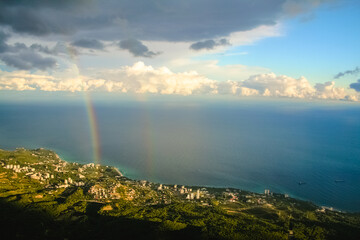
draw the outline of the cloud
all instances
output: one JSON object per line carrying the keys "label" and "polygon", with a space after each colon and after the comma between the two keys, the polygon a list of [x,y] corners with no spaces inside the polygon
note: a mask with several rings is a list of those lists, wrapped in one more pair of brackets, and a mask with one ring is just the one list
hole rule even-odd
{"label": "cloud", "polygon": [[26,70],[35,69],[46,70],[47,68],[51,68],[55,66],[56,65],[56,61],[52,58],[48,57],[43,57],[39,54],[34,52],[19,52],[21,53],[11,54],[2,54],[0,55],[0,59],[8,65],[19,69]]}
{"label": "cloud", "polygon": [[104,44],[101,42],[95,39],[79,39],[81,40],[77,40],[71,43],[74,46],[85,48],[91,49],[102,50],[104,49]]}
{"label": "cloud", "polygon": [[237,80],[237,81],[246,79],[254,75],[269,73],[271,72],[270,69],[254,66],[249,66],[238,64],[219,65],[219,60],[204,60],[184,59],[180,59],[172,62],[171,68],[177,72],[192,71],[195,69],[198,73],[202,75],[206,75],[208,78],[215,79],[219,81],[233,80]]}
{"label": "cloud", "polygon": [[358,79],[357,82],[353,83],[350,84],[350,88],[355,90],[356,92],[360,92],[360,79]]}
{"label": "cloud", "polygon": [[211,40],[200,41],[192,44],[190,47],[190,49],[198,51],[204,49],[209,50],[213,49],[218,46],[223,46],[230,45],[229,41],[226,39],[224,38],[217,41],[211,39]]}
{"label": "cloud", "polygon": [[33,44],[29,49],[25,44],[21,43],[16,43],[12,45],[8,45],[6,42],[9,37],[10,36],[1,31],[0,30],[0,60],[4,62],[6,65],[17,68],[17,69],[26,70],[34,69],[45,70],[48,68],[53,68],[56,64],[56,60],[52,58],[48,57],[43,57],[38,53],[33,50],[38,50],[38,51],[50,53],[51,52],[49,49],[42,46],[38,44]]}
{"label": "cloud", "polygon": [[0,25],[10,27],[13,31],[38,36],[42,36],[54,34],[67,35],[78,34],[77,39],[88,38],[107,40],[123,39],[129,36],[136,39],[150,41],[199,41],[203,39],[213,39],[228,36],[232,33],[251,30],[261,26],[273,26],[285,16],[303,13],[312,9],[325,1],[317,1],[313,5],[312,1],[284,0],[257,0],[247,1],[231,0],[220,2],[216,0],[186,0],[182,1],[174,0],[161,1],[155,0],[139,0],[135,1],[121,0],[96,0],[90,1],[82,0],[72,1],[68,0],[63,1],[36,0],[31,2],[23,0],[19,1],[0,1]]}
{"label": "cloud", "polygon": [[81,0],[77,1],[73,1],[69,0],[61,1],[35,0],[30,2],[22,0],[18,1],[5,0],[0,2],[0,24],[6,26],[10,26],[14,32],[25,33],[38,36],[48,35],[53,33],[60,34],[69,34],[70,32],[74,32],[78,23],[72,22],[76,17],[74,19],[74,13],[84,6],[85,1]]}
{"label": "cloud", "polygon": [[339,88],[335,87],[335,82],[333,81],[327,81],[329,82],[321,83],[317,83],[315,86],[316,91],[316,95],[318,98],[327,99],[345,99],[347,95],[344,88]]}
{"label": "cloud", "polygon": [[315,90],[310,84],[304,77],[297,79],[282,75],[278,76],[273,73],[265,74],[255,75],[250,77],[246,80],[242,82],[242,86],[259,91],[259,94],[264,96],[283,97],[306,98],[310,98],[315,94]]}
{"label": "cloud", "polygon": [[349,70],[342,72],[340,72],[334,76],[334,79],[338,79],[346,75],[354,75],[360,73],[360,68],[358,67],[357,67],[353,70]]}
{"label": "cloud", "polygon": [[55,50],[57,49],[50,49],[49,47],[41,45],[42,44],[35,44],[37,43],[30,45],[30,49],[40,52],[45,53],[51,55],[56,55],[59,53]]}
{"label": "cloud", "polygon": [[[51,15],[49,14],[42,13],[38,10],[27,7],[21,6],[5,6],[2,3],[0,6],[1,11],[0,14],[0,23],[6,26],[10,26],[14,31],[22,33],[26,33],[39,36],[40,35],[44,35],[52,33],[65,33],[66,29],[63,25],[55,22],[55,19],[52,19]],[[50,12],[53,10],[49,10]]]}
{"label": "cloud", "polygon": [[146,57],[151,58],[161,53],[157,52],[149,51],[148,47],[143,44],[139,40],[133,39],[127,39],[125,40],[121,40],[119,43],[119,47],[122,49],[127,50],[131,53],[136,57]]}
{"label": "cloud", "polygon": [[10,36],[2,31],[0,31],[0,54],[7,51],[8,49],[8,44],[7,46],[6,42],[9,37]]}
{"label": "cloud", "polygon": [[118,69],[108,70],[99,72],[93,76],[81,76],[57,79],[51,76],[30,74],[23,71],[13,73],[1,72],[0,77],[0,89],[7,90],[20,90],[65,91],[77,92],[75,91],[105,91],[109,92],[165,94],[189,95],[198,94],[246,96],[280,97],[310,99],[329,99],[358,101],[359,95],[354,95],[347,94],[344,88],[335,87],[335,82],[318,83],[314,87],[303,77],[297,79],[282,75],[279,76],[273,73],[254,75],[243,81],[218,81],[210,79],[193,71],[175,73],[165,67],[155,68],[146,65],[142,62],[138,62],[131,66],[125,66]]}

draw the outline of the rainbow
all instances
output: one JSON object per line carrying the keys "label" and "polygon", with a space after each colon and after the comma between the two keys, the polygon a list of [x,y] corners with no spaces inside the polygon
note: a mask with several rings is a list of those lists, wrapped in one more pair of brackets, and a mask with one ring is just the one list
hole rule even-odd
{"label": "rainbow", "polygon": [[85,101],[88,119],[89,119],[89,123],[92,147],[93,153],[93,157],[94,163],[99,164],[101,163],[101,155],[100,142],[98,128],[97,120],[94,107],[90,97],[90,95],[86,90],[85,93]]}
{"label": "rainbow", "polygon": [[[97,120],[94,107],[89,93],[90,92],[84,91],[84,95],[86,108],[87,115],[89,123],[91,145],[93,153],[93,162],[97,164],[101,164],[101,157],[100,142],[98,128]],[[76,52],[74,48],[71,47],[70,48],[68,44],[64,44],[65,49],[69,57],[69,58],[76,67],[78,77],[80,76],[80,72],[78,68],[78,60]]]}
{"label": "rainbow", "polygon": [[[84,91],[84,98],[85,102],[88,121],[89,125],[91,146],[92,150],[93,162],[96,164],[101,164],[101,149],[97,118],[96,115],[95,110],[89,91]],[[150,117],[147,109],[144,109],[143,116],[142,116],[144,127],[143,138],[145,150],[146,154],[145,157],[147,173],[148,177],[151,177],[153,173],[154,155],[153,146]],[[65,48],[69,58],[76,67],[77,71],[78,77],[81,75],[78,67],[79,66],[76,51],[71,47],[65,43]],[[142,95],[135,95],[138,101],[147,101],[146,97]]]}

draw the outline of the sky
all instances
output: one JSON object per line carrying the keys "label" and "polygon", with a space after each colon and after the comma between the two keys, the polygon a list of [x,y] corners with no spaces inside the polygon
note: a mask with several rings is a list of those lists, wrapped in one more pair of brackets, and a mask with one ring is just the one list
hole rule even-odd
{"label": "sky", "polygon": [[1,0],[0,5],[0,95],[16,97],[26,94],[35,96],[45,92],[47,97],[58,96],[58,92],[65,96],[69,93],[88,92],[107,94],[202,96],[214,98],[228,96],[290,99],[360,101],[360,2],[356,0],[216,0],[72,0],[55,1],[42,0]]}

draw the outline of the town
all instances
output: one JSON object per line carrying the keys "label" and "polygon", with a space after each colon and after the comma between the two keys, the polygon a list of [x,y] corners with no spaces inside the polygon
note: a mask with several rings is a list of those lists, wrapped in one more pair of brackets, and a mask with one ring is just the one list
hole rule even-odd
{"label": "town", "polygon": [[[267,229],[271,226],[274,236],[280,236],[285,239],[300,239],[305,230],[304,226],[310,222],[315,225],[311,233],[313,237],[325,237],[328,230],[322,226],[321,221],[330,221],[342,234],[343,226],[337,225],[337,221],[347,218],[349,226],[360,232],[360,219],[358,215],[351,215],[326,207],[319,207],[311,203],[295,199],[286,194],[274,193],[267,189],[262,193],[257,193],[231,188],[219,188],[196,186],[188,186],[173,184],[155,183],[144,180],[135,180],[127,178],[115,167],[91,163],[86,164],[72,163],[64,161],[53,151],[42,149],[30,150],[19,148],[14,151],[0,150],[0,199],[4,199],[8,202],[14,202],[27,208],[46,209],[57,220],[67,219],[72,222],[86,217],[91,206],[97,206],[97,214],[108,216],[125,217],[131,219],[145,219],[150,222],[167,224],[167,228],[180,230],[189,226],[197,226],[206,231],[206,226],[217,218],[226,219],[232,224],[243,222],[253,222],[254,227],[258,228],[262,224],[267,223]],[[233,229],[227,236],[234,236],[239,233]],[[249,229],[241,234],[252,235],[253,230]],[[222,228],[220,224],[215,234],[221,234]],[[176,214],[176,218],[170,217]]]}
{"label": "town", "polygon": [[[169,204],[173,198],[182,200],[195,201],[202,203],[202,205],[207,206],[215,199],[222,201],[222,203],[230,202],[234,203],[240,201],[252,204],[262,205],[267,204],[267,199],[274,195],[266,188],[264,194],[256,194],[234,189],[233,190],[227,189],[223,191],[218,191],[221,189],[213,189],[209,192],[207,188],[201,187],[193,187],[173,185],[169,185],[158,183],[154,183],[143,180],[136,181],[124,177],[117,168],[91,163],[87,164],[69,163],[60,159],[58,155],[50,151],[44,149],[32,150],[30,161],[26,161],[16,158],[0,159],[0,163],[3,168],[11,171],[21,177],[28,177],[31,179],[36,180],[46,189],[63,189],[73,187],[83,187],[92,198],[99,201],[113,199],[119,199],[123,197],[128,200],[144,197],[137,195],[135,189],[138,188],[151,192],[156,196],[151,204]],[[17,152],[26,152],[26,150],[19,148]]]}

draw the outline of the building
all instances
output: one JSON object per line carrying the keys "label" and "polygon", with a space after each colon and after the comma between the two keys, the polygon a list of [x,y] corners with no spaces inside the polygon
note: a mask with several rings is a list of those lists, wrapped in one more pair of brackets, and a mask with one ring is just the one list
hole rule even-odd
{"label": "building", "polygon": [[200,189],[198,189],[196,193],[196,199],[200,199]]}

